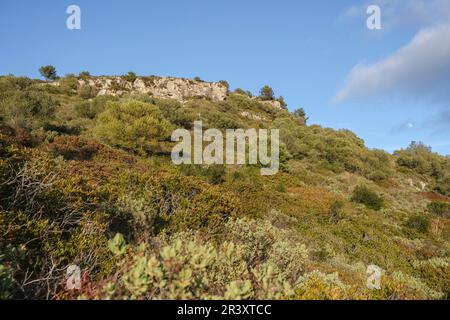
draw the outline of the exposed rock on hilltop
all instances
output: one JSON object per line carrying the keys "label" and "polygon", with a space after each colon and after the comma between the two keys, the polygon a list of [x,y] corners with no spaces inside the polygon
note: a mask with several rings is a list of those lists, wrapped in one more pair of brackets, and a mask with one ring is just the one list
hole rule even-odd
{"label": "exposed rock on hilltop", "polygon": [[273,107],[278,110],[282,110],[283,108],[282,104],[279,101],[275,100],[262,100],[258,97],[255,97],[251,99],[258,101],[260,103],[272,106]]}
{"label": "exposed rock on hilltop", "polygon": [[158,98],[167,99],[169,98],[180,101],[184,101],[189,98],[200,97],[208,98],[215,101],[222,101],[226,99],[228,89],[226,84],[219,82],[206,82],[188,79],[168,77],[138,77],[133,83],[121,77],[93,77],[85,79],[79,79],[80,86],[87,85],[96,88],[98,95],[108,95],[119,96],[125,93],[140,94],[149,94]]}

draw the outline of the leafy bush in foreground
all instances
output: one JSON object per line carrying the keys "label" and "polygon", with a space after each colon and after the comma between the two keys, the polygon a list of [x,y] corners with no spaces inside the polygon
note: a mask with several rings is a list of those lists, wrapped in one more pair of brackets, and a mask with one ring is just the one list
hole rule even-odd
{"label": "leafy bush in foreground", "polygon": [[[264,247],[263,242],[256,244],[263,239],[263,234],[257,234],[253,244],[246,243],[247,240],[239,237],[253,237],[247,231],[234,229],[238,226],[244,226],[248,224],[250,229],[267,228],[272,228],[272,233],[276,236],[283,236],[275,228],[256,221],[238,220],[227,225],[227,230],[236,232],[232,237],[237,242],[228,240],[219,244],[215,244],[201,239],[200,234],[178,233],[171,236],[158,236],[151,247],[142,245],[137,249],[129,247],[124,250],[123,241],[119,241],[121,236],[114,238],[110,243],[110,250],[123,257],[118,266],[120,273],[115,276],[95,295],[101,298],[123,298],[170,299],[210,299],[214,298],[237,299],[277,299],[288,298],[294,294],[292,288],[300,274],[296,268],[307,259],[307,250],[300,245],[297,250],[291,251],[287,243],[279,242],[274,246]],[[255,244],[259,251],[267,250],[267,257],[252,258]]]}

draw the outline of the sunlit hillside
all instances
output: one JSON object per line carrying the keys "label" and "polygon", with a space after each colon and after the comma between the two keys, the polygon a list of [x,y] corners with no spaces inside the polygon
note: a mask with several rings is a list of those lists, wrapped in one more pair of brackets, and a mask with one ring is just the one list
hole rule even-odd
{"label": "sunlit hillside", "polygon": [[[351,131],[325,128],[308,122],[308,109],[289,112],[283,99],[266,86],[257,97],[244,89],[229,91],[226,81],[211,84],[198,79],[163,79],[159,77],[138,77],[132,73],[125,76],[97,78],[86,72],[49,82],[11,76],[0,76],[0,298],[101,299],[385,299],[446,299],[450,292],[450,159],[435,153],[418,141],[392,154],[369,148]],[[195,120],[202,120],[204,129],[275,128],[280,130],[280,172],[272,176],[262,176],[258,165],[174,165],[171,160],[171,133],[178,128],[192,129]],[[71,264],[81,268],[81,290],[67,290],[66,271]],[[372,264],[383,269],[380,290],[367,288],[368,268]]]}

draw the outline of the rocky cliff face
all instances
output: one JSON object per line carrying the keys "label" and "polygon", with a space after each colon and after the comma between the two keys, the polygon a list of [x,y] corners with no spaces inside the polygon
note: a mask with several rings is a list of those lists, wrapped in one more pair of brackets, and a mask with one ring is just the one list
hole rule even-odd
{"label": "rocky cliff face", "polygon": [[215,101],[222,101],[226,99],[228,89],[226,84],[219,82],[206,82],[187,79],[168,77],[139,77],[133,82],[128,81],[121,77],[91,77],[93,78],[79,79],[80,86],[88,85],[95,88],[99,95],[108,95],[119,96],[126,93],[137,94],[148,94],[157,98],[170,99],[174,99],[180,101],[184,101],[190,98],[199,97],[208,98]]}

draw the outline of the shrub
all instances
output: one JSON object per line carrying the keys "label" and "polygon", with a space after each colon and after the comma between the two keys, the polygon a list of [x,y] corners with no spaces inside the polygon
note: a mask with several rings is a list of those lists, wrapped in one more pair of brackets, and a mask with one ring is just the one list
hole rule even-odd
{"label": "shrub", "polygon": [[222,129],[235,129],[242,128],[243,126],[241,122],[235,118],[224,113],[213,113],[211,117],[210,115],[209,127],[213,128]]}
{"label": "shrub", "polygon": [[418,297],[415,299],[422,299],[427,298],[436,299],[440,299],[444,298],[444,294],[441,293],[430,288],[424,283],[420,280],[410,275],[404,273],[400,271],[397,271],[392,274],[392,279],[399,284],[401,284],[403,287],[399,294],[404,294],[405,291],[411,291]]}
{"label": "shrub", "polygon": [[5,92],[17,90],[23,91],[22,90],[28,89],[33,85],[34,81],[26,77],[3,76],[2,76],[0,76],[0,93],[4,94]]}
{"label": "shrub", "polygon": [[299,285],[295,292],[295,299],[306,300],[336,300],[351,299],[352,295],[349,286],[343,284],[339,278],[338,273],[329,274],[325,274],[319,271],[314,271],[302,276],[299,280]]}
{"label": "shrub", "polygon": [[57,73],[55,67],[50,65],[46,65],[48,66],[44,66],[39,69],[40,74],[47,80],[56,80],[57,78]]}
{"label": "shrub", "polygon": [[[440,193],[443,195],[450,197],[450,174],[445,171],[450,169],[444,169],[443,170],[439,175],[436,180],[437,180],[435,184],[434,189],[435,191]],[[450,168],[450,160],[447,160],[447,166]]]}
{"label": "shrub", "polygon": [[159,107],[164,117],[169,121],[178,127],[182,127],[187,129],[191,129],[195,120],[197,120],[197,116],[190,110],[181,105],[181,103],[175,100],[167,99],[163,100],[150,97],[147,95],[134,100],[144,101],[143,102],[154,104]]}
{"label": "shrub", "polygon": [[266,85],[267,86],[262,87],[260,91],[260,98],[263,100],[274,100],[274,93],[272,88]]}
{"label": "shrub", "polygon": [[280,104],[280,105],[283,109],[287,109],[287,104],[282,96],[281,96],[276,99]]}
{"label": "shrub", "polygon": [[168,141],[170,137],[172,126],[166,119],[164,119],[160,110],[156,105],[136,101],[121,102],[111,102],[107,103],[106,110],[98,116],[96,127],[94,129],[94,133],[101,139],[112,146],[122,148],[136,153],[142,155],[146,155],[163,151],[163,142]]}
{"label": "shrub", "polygon": [[432,201],[432,202],[428,204],[428,211],[433,214],[443,217],[449,217],[450,215],[450,203],[441,201]]}
{"label": "shrub", "polygon": [[222,81],[219,81],[219,85],[220,84],[226,88],[228,93],[230,86],[228,82],[224,80],[220,80]]}
{"label": "shrub", "polygon": [[417,230],[418,232],[425,233],[427,232],[430,226],[430,219],[426,216],[418,214],[417,214],[410,217],[405,224],[408,228]]}
{"label": "shrub", "polygon": [[74,109],[76,115],[80,117],[92,119],[95,118],[96,114],[97,114],[95,110],[93,110],[92,105],[93,104],[89,101],[82,101],[75,104]]}
{"label": "shrub", "polygon": [[30,130],[40,128],[50,121],[53,117],[57,102],[52,99],[50,95],[40,90],[34,89],[30,89],[28,90],[7,92],[0,96],[0,117],[8,124]]}
{"label": "shrub", "polygon": [[[11,163],[2,169],[2,181],[0,189],[0,252],[3,248],[3,244],[7,244],[13,248],[21,249],[22,254],[6,255],[6,265],[15,266],[14,281],[21,287],[17,292],[17,297],[32,297],[40,299],[53,297],[60,285],[66,266],[74,262],[88,272],[104,270],[108,255],[105,249],[104,233],[106,224],[101,211],[94,212],[100,198],[96,188],[90,188],[69,178],[61,179],[61,160],[51,158],[43,154],[35,154],[33,158],[20,160],[15,156],[6,160]],[[0,256],[0,265],[5,264]],[[26,269],[28,273],[20,271]]]}
{"label": "shrub", "polygon": [[67,75],[67,76],[59,80],[59,85],[61,90],[66,94],[71,95],[77,92],[78,86],[78,80],[75,76],[71,75]]}
{"label": "shrub", "polygon": [[94,98],[97,94],[97,90],[93,87],[89,85],[81,85],[78,89],[78,95],[83,99],[89,99]]}
{"label": "shrub", "polygon": [[15,290],[15,285],[13,275],[13,270],[8,266],[1,263],[3,259],[2,258],[1,251],[0,254],[0,300],[2,300],[11,299]]}
{"label": "shrub", "polygon": [[91,76],[89,72],[87,71],[83,71],[79,73],[79,77],[83,79],[85,79]]}
{"label": "shrub", "polygon": [[123,79],[130,82],[134,82],[137,78],[137,77],[136,73],[130,71],[127,75],[122,76]]}
{"label": "shrub", "polygon": [[208,234],[215,236],[220,235],[224,228],[224,224],[231,218],[236,216],[240,210],[240,206],[235,196],[229,192],[225,192],[215,187],[208,188],[204,188],[199,194],[194,196],[186,207],[176,211],[172,217],[170,217],[170,221],[173,230],[200,230]]}
{"label": "shrub", "polygon": [[280,181],[276,186],[275,190],[278,192],[283,193],[287,192],[286,191],[286,187],[283,181]]}
{"label": "shrub", "polygon": [[330,207],[329,211],[330,221],[335,222],[337,222],[343,219],[344,218],[344,214],[343,210],[344,204],[343,202],[339,200],[335,200],[330,206]]}
{"label": "shrub", "polygon": [[191,176],[202,176],[206,178],[210,184],[220,184],[224,182],[225,178],[226,171],[224,165],[211,165],[207,166],[191,165],[181,165],[181,172],[186,175]]}
{"label": "shrub", "polygon": [[236,88],[234,91],[234,93],[247,96],[250,97],[252,97],[252,94],[248,91],[246,91],[240,88]]}
{"label": "shrub", "polygon": [[[142,245],[138,249],[128,248],[126,255],[123,255],[123,243],[116,240],[110,242],[112,251],[123,257],[118,264],[119,273],[115,276],[109,278],[109,282],[102,282],[100,289],[87,298],[140,299],[281,299],[290,297],[293,293],[290,284],[275,265],[267,263],[251,268],[242,260],[243,247],[237,244],[226,242],[216,245],[209,242],[199,240],[197,236],[187,233],[179,233],[166,238],[158,237],[156,246],[150,247]],[[116,242],[120,244],[120,248],[115,246]]]}
{"label": "shrub", "polygon": [[393,175],[393,167],[390,155],[382,150],[368,150],[363,156],[364,161],[364,165],[363,169],[361,173],[367,178],[373,181],[381,181],[387,179]]}
{"label": "shrub", "polygon": [[450,177],[448,173],[450,168],[450,157],[444,157],[431,151],[431,148],[420,142],[413,142],[404,150],[397,151],[393,154],[397,157],[397,164],[400,169],[411,171],[423,175],[429,176],[433,181],[433,189],[438,192],[444,195],[450,195]]}
{"label": "shrub", "polygon": [[294,116],[300,120],[301,124],[306,125],[307,121],[308,121],[309,117],[307,117],[304,109],[302,108],[297,108],[293,113]]}
{"label": "shrub", "polygon": [[115,97],[106,95],[100,95],[89,101],[82,101],[76,104],[75,105],[74,110],[79,117],[93,119],[99,114],[105,110],[108,101],[113,101],[117,100]]}
{"label": "shrub", "polygon": [[241,245],[245,247],[245,254],[243,258],[249,266],[253,267],[263,262],[267,261],[271,248],[276,241],[275,237],[276,230],[269,222],[245,219],[239,219],[235,220],[231,220],[227,225],[227,231],[226,238],[231,241]]}
{"label": "shrub", "polygon": [[[236,195],[217,186],[212,186],[198,178],[183,176],[179,174],[163,174],[153,175],[147,174],[143,175],[133,174],[125,177],[116,184],[121,197],[128,198],[125,209],[120,211],[128,214],[125,220],[130,221],[134,220],[133,216],[142,214],[138,212],[146,212],[152,222],[152,227],[141,231],[146,232],[152,228],[157,233],[163,230],[176,231],[197,230],[209,235],[219,234],[223,229],[224,225],[231,217],[235,217],[241,211],[241,206]],[[126,229],[133,229],[133,226],[129,226],[129,222],[120,224],[127,225]],[[142,206],[137,205],[142,202]]]}
{"label": "shrub", "polygon": [[49,145],[49,151],[56,155],[61,155],[67,160],[89,160],[101,149],[101,145],[97,142],[80,137],[74,136],[59,136],[54,139],[53,143]]}
{"label": "shrub", "polygon": [[354,190],[351,199],[354,202],[360,203],[365,205],[367,207],[374,210],[379,210],[383,207],[384,203],[384,202],[383,198],[378,195],[378,194],[371,190],[366,186],[357,186]]}

